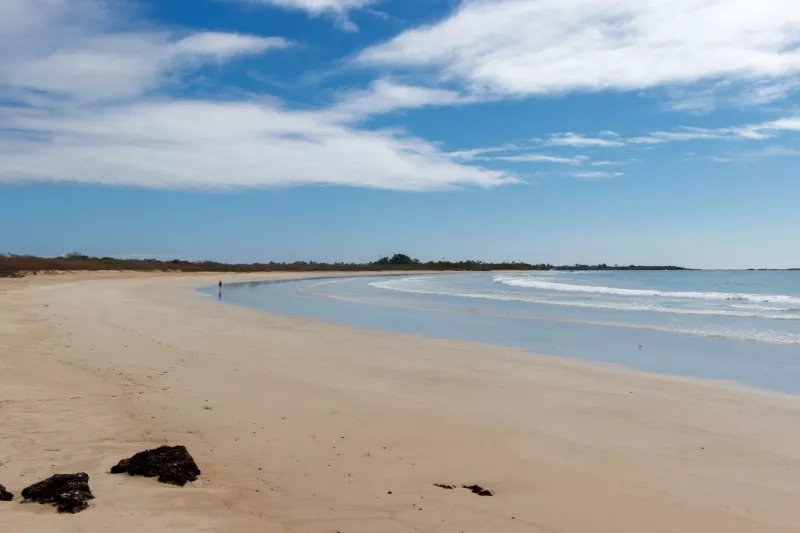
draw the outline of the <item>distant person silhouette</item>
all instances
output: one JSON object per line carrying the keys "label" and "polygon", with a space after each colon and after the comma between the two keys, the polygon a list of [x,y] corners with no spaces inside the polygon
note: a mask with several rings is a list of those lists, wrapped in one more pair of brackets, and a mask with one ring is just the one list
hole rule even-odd
{"label": "distant person silhouette", "polygon": [[218,284],[219,288],[218,297],[221,301],[222,295],[222,286],[223,284],[221,280],[220,280]]}

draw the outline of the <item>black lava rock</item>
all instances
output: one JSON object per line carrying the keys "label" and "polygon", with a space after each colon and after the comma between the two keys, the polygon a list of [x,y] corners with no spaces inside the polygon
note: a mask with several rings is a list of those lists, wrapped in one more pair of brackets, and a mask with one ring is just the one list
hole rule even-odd
{"label": "black lava rock", "polygon": [[470,486],[464,485],[463,488],[467,489],[477,495],[482,496],[494,496],[493,492],[478,485],[472,485]]}
{"label": "black lava rock", "polygon": [[6,490],[6,489],[1,483],[0,485],[0,501],[12,501],[13,499],[13,494]]}
{"label": "black lava rock", "polygon": [[77,513],[88,508],[88,501],[94,498],[88,484],[89,476],[85,472],[75,474],[58,474],[28,487],[21,492],[25,501],[46,504],[52,504],[56,506],[59,513]]}
{"label": "black lava rock", "polygon": [[133,476],[158,477],[159,482],[181,486],[191,481],[195,481],[201,472],[192,457],[184,446],[162,446],[155,449],[140,452],[127,459],[123,459],[111,469],[111,474],[126,473]]}

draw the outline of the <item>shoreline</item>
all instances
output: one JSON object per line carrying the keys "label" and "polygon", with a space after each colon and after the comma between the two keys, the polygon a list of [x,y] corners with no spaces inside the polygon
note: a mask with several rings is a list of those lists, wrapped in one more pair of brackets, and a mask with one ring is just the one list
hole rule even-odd
{"label": "shoreline", "polygon": [[[609,365],[620,370],[662,376],[671,376],[754,391],[761,391],[800,396],[800,371],[795,370],[794,341],[761,341],[697,329],[680,329],[673,325],[640,323],[586,317],[554,316],[543,313],[494,312],[490,309],[480,309],[480,300],[468,314],[453,306],[425,305],[414,300],[396,305],[389,301],[369,301],[371,295],[361,291],[335,290],[317,294],[313,288],[321,280],[337,280],[328,276],[317,278],[294,279],[287,283],[278,281],[233,283],[228,285],[232,291],[219,298],[223,303],[241,306],[281,316],[320,320],[331,325],[476,343],[493,348],[516,348],[538,357],[544,356],[596,365]],[[350,276],[338,278],[349,286],[379,285],[382,278],[368,275],[366,279]],[[616,338],[595,334],[596,327],[621,332]],[[216,287],[198,288],[202,294],[217,295]],[[636,336],[636,341],[619,342],[623,335]],[[546,327],[556,328],[561,338],[547,331]],[[505,328],[506,324],[525,324],[525,327]],[[468,276],[462,273],[449,273],[440,276]],[[594,342],[586,341],[585,335],[594,336]],[[641,312],[626,310],[631,317]],[[443,295],[447,293],[431,292],[424,295]],[[673,339],[684,339],[679,347]],[[642,343],[649,348],[642,352]],[[400,291],[401,298],[409,295]]]}
{"label": "shoreline", "polygon": [[[638,372],[615,366],[530,354],[522,350],[341,326],[314,319],[288,318],[211,300],[194,289],[224,280],[284,279],[285,275],[125,274],[71,274],[0,281],[0,421],[5,430],[0,449],[0,482],[18,495],[21,488],[57,472],[86,470],[96,497],[89,510],[74,517],[57,516],[49,509],[16,502],[0,508],[0,526],[22,530],[94,531],[281,531],[362,533],[380,531],[551,531],[654,532],[691,531],[774,532],[794,530],[800,517],[794,503],[800,494],[800,452],[793,449],[800,433],[794,426],[800,411],[798,397],[732,384]],[[186,445],[204,472],[199,481],[181,490],[151,480],[105,475],[119,458],[165,443]],[[433,483],[481,485],[497,492],[492,499],[433,487]]]}

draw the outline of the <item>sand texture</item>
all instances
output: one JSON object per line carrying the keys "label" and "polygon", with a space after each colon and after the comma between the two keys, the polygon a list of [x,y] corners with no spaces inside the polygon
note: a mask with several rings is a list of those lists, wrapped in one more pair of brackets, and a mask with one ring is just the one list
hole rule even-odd
{"label": "sand texture", "polygon": [[[617,368],[529,354],[519,350],[342,327],[311,319],[286,318],[222,304],[193,290],[195,286],[216,283],[218,276],[120,273],[42,276],[0,281],[0,483],[16,495],[13,502],[0,502],[0,531],[27,532],[419,533],[543,532],[556,533],[800,532],[800,402],[797,397],[745,390],[721,384],[642,374]],[[108,474],[113,465],[137,452],[166,444],[187,446],[202,472],[197,481],[180,488],[148,478]],[[52,506],[20,503],[20,490],[53,474],[87,472],[93,498],[88,509],[76,515],[58,515]],[[476,484],[495,493],[486,498],[461,487]],[[226,282],[270,276],[224,276]]]}

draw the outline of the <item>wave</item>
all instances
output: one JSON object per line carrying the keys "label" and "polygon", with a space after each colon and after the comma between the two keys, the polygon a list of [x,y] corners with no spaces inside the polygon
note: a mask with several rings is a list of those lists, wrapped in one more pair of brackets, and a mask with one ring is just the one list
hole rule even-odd
{"label": "wave", "polygon": [[[726,325],[706,324],[700,328],[691,326],[624,323],[613,321],[541,316],[520,316],[513,314],[499,314],[486,310],[477,313],[485,316],[507,319],[573,323],[609,327],[650,330],[704,337],[726,338],[727,339],[789,345],[800,345],[800,335],[789,332],[783,332],[772,329],[764,330],[746,328],[742,329]],[[625,305],[584,302],[545,301],[506,294],[491,294],[447,292],[397,286],[403,282],[423,281],[418,278],[406,278],[399,280],[383,281],[368,283],[372,287],[408,293],[449,296],[484,299],[525,302],[631,311],[649,311],[680,314],[764,318],[763,315],[729,311],[699,310],[680,310],[641,305]],[[430,311],[460,313],[457,309],[430,308],[420,302],[390,303],[388,301],[383,304]],[[373,301],[367,302],[360,298],[340,298],[361,303],[376,303]],[[336,295],[326,294],[330,298],[341,299]],[[787,320],[796,320],[800,317],[786,317]],[[780,318],[778,315],[768,318]]]}
{"label": "wave", "polygon": [[554,282],[531,277],[505,276],[494,276],[493,281],[507,286],[565,292],[575,292],[640,297],[658,297],[684,299],[695,299],[721,301],[745,301],[791,305],[800,307],[800,297],[783,295],[740,293],[708,292],[679,291],[675,292],[669,291],[634,289],[600,286],[579,285]]}
{"label": "wave", "polygon": [[407,293],[419,294],[514,302],[518,302],[621,311],[668,313],[682,315],[713,316],[719,316],[745,318],[762,318],[778,320],[800,320],[800,313],[792,314],[795,309],[782,309],[770,308],[733,310],[720,308],[708,308],[704,309],[690,308],[674,308],[666,307],[656,304],[616,301],[561,300],[529,294],[525,295],[506,293],[497,293],[463,292],[425,289],[400,286],[400,283],[421,281],[421,278],[403,278],[405,279],[369,283],[371,287]]}

